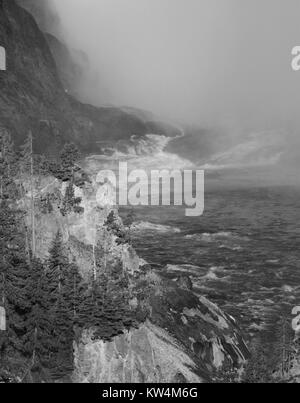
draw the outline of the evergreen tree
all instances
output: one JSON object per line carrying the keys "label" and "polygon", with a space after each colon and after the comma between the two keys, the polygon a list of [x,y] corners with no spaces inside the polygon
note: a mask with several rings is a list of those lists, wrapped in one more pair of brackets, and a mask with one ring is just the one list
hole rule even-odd
{"label": "evergreen tree", "polygon": [[67,257],[66,257],[61,233],[57,232],[49,252],[49,256],[46,273],[46,279],[48,280],[47,291],[49,303],[55,306],[59,298],[59,294],[61,293],[61,290],[63,278],[63,273],[65,269],[69,264]]}
{"label": "evergreen tree", "polygon": [[68,261],[64,253],[61,233],[58,232],[52,244],[49,254],[50,254],[45,272],[41,282],[41,288],[42,298],[40,302],[40,305],[42,313],[42,320],[39,325],[40,329],[38,336],[38,351],[42,365],[50,369],[55,368],[55,364],[59,353],[59,342],[57,329],[58,313],[60,305],[62,282],[62,274],[65,267],[68,266]]}
{"label": "evergreen tree", "polygon": [[53,367],[54,356],[57,352],[58,348],[57,341],[55,338],[55,309],[49,302],[49,294],[48,281],[46,275],[47,269],[46,267],[41,280],[41,292],[39,302],[37,309],[38,327],[38,331],[36,334],[36,338],[35,353],[38,359],[37,361],[43,368],[47,368],[49,369]]}
{"label": "evergreen tree", "polygon": [[2,198],[11,196],[13,197],[12,193],[15,192],[16,186],[14,182],[14,178],[16,174],[16,163],[17,159],[14,150],[14,146],[10,136],[6,131],[1,130],[0,133],[0,197]]}
{"label": "evergreen tree", "polygon": [[34,173],[35,167],[34,162],[33,139],[32,132],[30,131],[22,147],[21,146],[21,151],[19,161],[19,169],[21,174],[21,178],[24,182],[29,177],[30,188],[31,202],[30,208],[31,228],[31,250],[34,257],[35,257],[36,248],[35,221],[35,188]]}
{"label": "evergreen tree", "polygon": [[57,346],[55,353],[52,360],[52,375],[58,379],[69,373],[73,370],[73,342],[75,337],[74,332],[73,312],[70,309],[68,301],[62,293],[59,296],[56,307],[54,318],[54,339],[56,340]]}
{"label": "evergreen tree", "polygon": [[70,180],[66,189],[65,196],[64,196],[62,205],[61,212],[64,216],[68,214],[69,213],[74,212],[79,214],[83,212],[83,208],[81,206],[80,208],[81,198],[77,198],[75,197],[74,186],[72,179],[71,182]]}
{"label": "evergreen tree", "polygon": [[75,327],[78,323],[79,310],[81,299],[81,293],[83,289],[82,280],[77,265],[74,263],[70,264],[65,253],[61,234],[58,232],[53,242],[50,250],[48,262],[43,279],[41,289],[42,296],[41,309],[43,316],[42,320],[39,325],[38,342],[38,352],[41,358],[41,363],[50,370],[53,378],[57,379],[69,373],[73,368],[73,342],[75,338]]}
{"label": "evergreen tree", "polygon": [[61,166],[60,167],[60,173],[58,174],[59,178],[63,181],[73,181],[74,179],[74,174],[78,169],[77,165],[76,167],[76,162],[78,161],[80,157],[80,153],[77,147],[74,143],[69,143],[64,146],[64,147],[60,155]]}
{"label": "evergreen tree", "polygon": [[274,381],[273,374],[274,370],[274,366],[269,354],[271,354],[269,350],[270,346],[263,342],[264,341],[260,338],[254,342],[251,351],[252,355],[245,368],[244,375],[243,373],[242,383],[273,383]]}
{"label": "evergreen tree", "polygon": [[22,212],[14,209],[7,200],[2,200],[0,207],[0,252],[1,256],[0,265],[0,282],[1,302],[6,311],[7,323],[7,342],[5,347],[8,353],[24,353],[24,342],[28,331],[27,327],[28,325],[27,320],[30,313],[30,304],[28,288],[28,281],[27,283],[29,268],[27,258],[25,251],[24,236],[24,229],[21,224],[23,219]]}
{"label": "evergreen tree", "polygon": [[130,242],[129,234],[127,233],[125,229],[122,225],[117,219],[114,211],[111,211],[108,216],[106,221],[104,225],[107,229],[110,232],[117,237],[117,243],[120,245],[125,244]]}
{"label": "evergreen tree", "polygon": [[129,287],[129,280],[127,272],[123,270],[123,265],[121,261],[117,261],[111,268],[110,276],[110,280],[108,290],[111,296],[114,308],[115,308],[114,316],[116,321],[121,321],[121,325],[122,329],[130,327],[134,324],[133,313],[130,308],[129,303],[130,296]]}
{"label": "evergreen tree", "polygon": [[289,379],[292,365],[293,354],[294,350],[293,341],[294,336],[291,325],[291,319],[288,315],[284,314],[279,320],[276,325],[275,332],[276,341],[275,341],[273,350],[277,358],[274,366],[276,370],[279,370],[281,380]]}
{"label": "evergreen tree", "polygon": [[102,271],[92,285],[82,303],[80,310],[80,324],[82,328],[87,329],[92,327],[95,331],[95,338],[108,341],[117,335],[123,333],[125,329],[135,325],[134,314],[131,310],[129,304],[128,280],[124,274],[120,262],[118,264],[110,265],[109,269],[106,273]]}
{"label": "evergreen tree", "polygon": [[62,293],[64,298],[67,303],[69,312],[70,312],[73,325],[76,325],[78,321],[79,309],[83,295],[85,290],[85,286],[82,279],[81,275],[80,275],[78,267],[75,262],[74,262],[65,267],[63,274]]}
{"label": "evergreen tree", "polygon": [[82,298],[80,301],[78,313],[78,323],[81,329],[89,329],[94,327],[97,325],[97,321],[95,320],[96,314],[96,299],[95,294],[96,286],[95,282],[93,282],[91,288],[87,289]]}
{"label": "evergreen tree", "polygon": [[31,306],[30,313],[28,320],[28,332],[27,341],[25,345],[25,349],[31,357],[32,366],[36,365],[39,361],[39,345],[38,343],[39,339],[39,335],[42,334],[42,327],[47,317],[47,313],[43,309],[43,298],[42,285],[43,277],[45,272],[45,268],[40,260],[31,257],[30,262],[30,271],[28,277],[28,290],[30,301]]}
{"label": "evergreen tree", "polygon": [[134,226],[135,214],[133,210],[134,209],[130,209],[124,217],[123,219],[123,223],[125,227],[127,230],[127,237],[126,235],[127,242],[131,244],[132,240],[131,239],[131,234],[133,226]]}

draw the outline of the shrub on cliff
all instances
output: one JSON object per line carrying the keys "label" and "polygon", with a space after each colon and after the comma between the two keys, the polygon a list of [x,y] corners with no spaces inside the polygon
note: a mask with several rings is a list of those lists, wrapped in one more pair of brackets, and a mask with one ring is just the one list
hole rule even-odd
{"label": "shrub on cliff", "polygon": [[104,224],[108,231],[112,233],[117,239],[116,242],[120,245],[125,244],[130,242],[130,238],[128,233],[122,225],[117,219],[114,211],[111,211],[108,216],[106,221],[105,224]]}
{"label": "shrub on cliff", "polygon": [[62,203],[62,205],[61,212],[64,216],[72,212],[80,214],[85,210],[80,206],[81,200],[81,198],[75,197],[74,186],[72,179],[68,184]]}
{"label": "shrub on cliff", "polygon": [[135,316],[130,307],[129,300],[129,287],[128,280],[121,266],[120,262],[116,263],[110,264],[106,272],[102,272],[93,282],[81,304],[79,313],[80,317],[80,326],[84,329],[94,328],[94,338],[108,341],[115,336],[124,332],[128,328],[135,326]]}
{"label": "shrub on cliff", "polygon": [[74,143],[69,143],[65,145],[60,154],[60,161],[57,174],[56,175],[57,178],[63,181],[73,181],[75,172],[79,169],[76,164],[80,157],[80,153],[78,148],[77,147]]}

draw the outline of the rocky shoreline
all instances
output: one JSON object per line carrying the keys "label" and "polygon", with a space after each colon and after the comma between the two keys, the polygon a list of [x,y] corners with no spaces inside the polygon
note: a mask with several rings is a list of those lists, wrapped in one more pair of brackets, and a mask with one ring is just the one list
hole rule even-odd
{"label": "rocky shoreline", "polygon": [[[93,266],[95,249],[99,243],[105,239],[109,259],[120,259],[130,279],[130,304],[136,314],[137,326],[126,331],[109,342],[93,339],[91,330],[84,333],[81,340],[74,344],[75,356],[74,382],[169,382],[205,382],[210,381],[213,374],[228,365],[237,367],[249,358],[249,352],[235,320],[205,298],[193,294],[193,287],[189,278],[181,277],[176,282],[162,277],[149,265],[137,256],[130,243],[120,244],[115,234],[107,230],[104,223],[112,210],[100,208],[97,204],[96,197],[99,185],[93,181],[85,183],[84,187],[75,189],[76,196],[81,198],[82,215],[73,213],[63,218],[55,205],[52,214],[38,214],[37,234],[39,257],[45,260],[50,241],[58,230],[63,234],[65,245],[69,252],[70,259],[76,262],[82,276],[87,282],[92,281],[94,270]],[[51,193],[63,194],[65,188],[58,181],[53,182],[53,177],[46,180],[53,185],[47,190]],[[118,224],[123,231],[122,221],[118,217]],[[117,211],[113,211],[117,218]]]}

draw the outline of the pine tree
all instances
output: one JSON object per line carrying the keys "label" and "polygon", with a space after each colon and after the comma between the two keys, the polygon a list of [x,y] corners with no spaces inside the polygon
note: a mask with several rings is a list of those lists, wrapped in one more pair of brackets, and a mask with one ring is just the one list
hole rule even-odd
{"label": "pine tree", "polygon": [[276,325],[275,334],[276,340],[274,346],[274,352],[276,352],[277,362],[276,369],[279,368],[280,375],[280,379],[284,380],[289,378],[292,365],[293,351],[293,339],[294,337],[291,325],[291,320],[288,316],[284,314],[279,320]]}
{"label": "pine tree", "polygon": [[57,349],[52,361],[52,373],[54,377],[58,379],[69,373],[73,370],[73,342],[75,337],[74,332],[73,312],[70,309],[68,301],[63,294],[60,294],[57,302],[55,315],[54,328],[54,337],[57,343]]}
{"label": "pine tree", "polygon": [[113,304],[115,308],[115,313],[114,315],[117,321],[121,321],[121,326],[123,329],[132,326],[134,321],[133,318],[133,313],[130,308],[129,303],[130,296],[129,287],[129,283],[128,274],[123,269],[123,265],[121,261],[119,261],[112,265],[110,277],[109,288],[109,292],[112,297]]}
{"label": "pine tree", "polygon": [[43,318],[39,325],[38,342],[38,352],[41,358],[42,364],[50,370],[53,378],[58,379],[69,373],[73,368],[73,342],[75,338],[75,327],[78,322],[79,310],[81,299],[81,293],[83,289],[81,277],[77,266],[74,262],[70,264],[65,253],[61,234],[58,232],[50,249],[48,262],[43,279],[41,289],[42,296],[41,309],[43,313]]}
{"label": "pine tree", "polygon": [[56,326],[60,300],[61,296],[62,278],[64,267],[68,266],[68,261],[64,253],[61,233],[58,232],[52,244],[49,254],[50,254],[45,272],[41,281],[41,289],[42,299],[40,302],[40,308],[42,312],[42,319],[39,325],[40,331],[38,335],[38,352],[42,365],[50,369],[55,368],[55,364],[59,350],[59,343]]}
{"label": "pine tree", "polygon": [[87,297],[84,301],[80,311],[81,315],[81,325],[85,328],[93,327],[95,331],[95,337],[99,339],[109,341],[115,336],[124,332],[125,329],[134,325],[134,317],[129,305],[128,279],[124,275],[121,265],[119,264],[110,265],[108,272],[101,272],[92,286]]}
{"label": "pine tree", "polygon": [[7,340],[6,349],[11,353],[24,353],[23,343],[27,333],[27,319],[30,312],[30,305],[27,279],[29,270],[24,241],[24,230],[21,224],[23,219],[22,213],[11,206],[7,200],[1,200],[0,213],[0,252],[1,256],[0,265],[0,288],[2,305],[5,309],[7,318]]}
{"label": "pine tree", "polygon": [[79,159],[80,157],[80,153],[77,147],[74,143],[69,143],[64,146],[64,147],[60,155],[61,166],[60,169],[59,178],[63,181],[74,181],[74,174],[78,169],[76,165],[76,163]]}
{"label": "pine tree", "polygon": [[78,323],[81,329],[88,329],[92,328],[97,325],[96,321],[95,320],[96,299],[95,294],[95,282],[93,282],[92,286],[88,289],[86,291],[82,297],[80,301],[78,316]]}
{"label": "pine tree", "polygon": [[1,130],[0,133],[0,198],[8,197],[14,191],[16,187],[14,182],[14,178],[16,174],[16,155],[14,151],[14,146],[10,136],[6,131]]}
{"label": "pine tree", "polygon": [[31,361],[32,367],[39,362],[39,355],[38,357],[39,346],[38,344],[39,336],[42,332],[41,328],[44,320],[48,313],[43,311],[43,299],[42,284],[45,268],[40,260],[31,257],[30,262],[30,270],[27,281],[28,281],[28,290],[31,308],[30,313],[28,320],[28,332],[27,339],[25,345],[25,349],[31,357]]}
{"label": "pine tree", "polygon": [[68,214],[69,213],[74,212],[79,214],[83,212],[83,208],[81,206],[80,208],[81,198],[77,198],[75,197],[74,186],[72,179],[68,184],[63,201],[61,212],[64,216]]}
{"label": "pine tree", "polygon": [[47,276],[46,277],[47,267],[41,278],[40,287],[40,297],[37,308],[38,330],[36,334],[35,347],[35,354],[37,357],[37,361],[42,367],[47,368],[52,368],[53,364],[54,356],[56,353],[58,348],[57,341],[55,338],[55,327],[54,323],[55,319],[55,310],[49,301],[49,287]]}
{"label": "pine tree", "polygon": [[274,365],[270,355],[270,345],[266,344],[263,339],[259,336],[258,340],[255,340],[252,347],[251,352],[252,353],[251,358],[248,362],[245,369],[242,380],[242,383],[273,383],[274,381],[273,375],[274,369]]}
{"label": "pine tree", "polygon": [[94,282],[94,293],[95,305],[93,315],[94,325],[96,330],[95,337],[104,340],[109,340],[113,337],[114,333],[113,328],[114,325],[113,320],[113,315],[110,315],[110,310],[114,310],[110,296],[108,292],[108,279],[106,274],[101,274],[98,279],[96,284]]}
{"label": "pine tree", "polygon": [[12,259],[6,278],[6,304],[8,335],[9,341],[8,346],[11,351],[20,353],[21,355],[25,355],[28,353],[25,346],[29,331],[29,322],[28,322],[31,310],[31,302],[29,298],[30,296],[28,290],[28,278],[29,266],[24,257],[15,255]]}
{"label": "pine tree", "polygon": [[35,224],[35,194],[34,171],[35,168],[34,163],[33,138],[31,130],[30,131],[23,146],[21,148],[19,163],[19,167],[21,175],[21,179],[26,180],[26,177],[29,176],[30,182],[30,187],[31,203],[30,207],[31,229],[31,250],[34,257],[36,253],[36,238],[35,231],[36,233]]}
{"label": "pine tree", "polygon": [[127,230],[127,238],[126,236],[127,242],[131,244],[132,242],[131,238],[132,234],[131,234],[133,226],[134,226],[135,214],[133,210],[131,208],[127,213],[123,219],[123,223],[125,227]]}
{"label": "pine tree", "polygon": [[109,233],[110,232],[114,235],[115,235],[117,239],[117,243],[120,245],[125,244],[130,242],[130,238],[128,233],[126,232],[124,227],[122,225],[117,219],[114,211],[111,211],[108,216],[106,221],[104,225],[107,229]]}
{"label": "pine tree", "polygon": [[84,284],[77,265],[75,262],[73,262],[64,268],[63,276],[62,291],[63,296],[67,303],[69,311],[70,312],[73,325],[76,325],[78,321],[79,309],[81,302],[85,289],[85,284]]}
{"label": "pine tree", "polygon": [[48,281],[48,293],[50,298],[49,302],[55,305],[61,292],[62,280],[63,273],[65,269],[69,264],[67,257],[66,257],[61,233],[57,232],[49,252],[49,257],[47,266],[46,277]]}

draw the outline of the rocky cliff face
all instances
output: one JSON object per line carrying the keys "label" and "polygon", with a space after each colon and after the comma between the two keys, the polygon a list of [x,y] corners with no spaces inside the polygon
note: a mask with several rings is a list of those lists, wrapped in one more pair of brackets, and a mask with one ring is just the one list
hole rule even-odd
{"label": "rocky cliff face", "polygon": [[57,66],[47,40],[32,16],[27,11],[16,4],[14,0],[0,0],[0,44],[6,48],[7,56],[7,71],[0,73],[0,124],[9,130],[12,134],[16,143],[22,142],[30,128],[34,134],[36,151],[55,153],[65,141],[74,141],[86,152],[97,150],[97,141],[108,139],[112,140],[128,138],[134,134],[142,135],[148,132],[147,127],[141,119],[115,108],[98,108],[82,104],[67,94],[62,84],[62,80],[58,73]]}
{"label": "rocky cliff face", "polygon": [[60,21],[58,16],[55,10],[55,8],[52,1],[46,0],[16,0],[15,2],[25,9],[32,15],[33,15],[37,23],[41,29],[46,32],[52,33],[60,29]]}
{"label": "rocky cliff face", "polygon": [[[222,369],[226,364],[241,363],[250,356],[236,326],[232,321],[206,300],[197,301],[197,307],[189,312],[187,301],[194,296],[186,295],[179,308],[179,312],[174,313],[170,305],[159,311],[162,316],[158,319],[150,314],[146,321],[142,323],[140,327],[115,338],[110,342],[94,341],[91,334],[85,333],[79,343],[75,344],[75,365],[76,369],[73,376],[74,382],[87,383],[124,383],[128,382],[181,383],[208,382],[217,371]],[[165,289],[165,294],[170,298],[175,297],[172,293],[168,295]],[[180,294],[182,290],[174,289],[175,294]],[[176,314],[180,314],[180,319],[176,318]]]}
{"label": "rocky cliff face", "polygon": [[[72,49],[69,49],[62,39],[63,35],[62,33],[63,29],[59,16],[53,2],[46,0],[17,0],[17,3],[31,14],[35,19],[40,29],[44,34],[57,66],[58,73],[64,88],[69,94],[80,100],[81,98],[80,90],[83,79],[90,73],[90,66],[87,55],[83,52]],[[93,80],[94,76],[90,79]]]}
{"label": "rocky cliff face", "polygon": [[205,372],[201,376],[201,371],[196,367],[195,363],[179,344],[177,340],[171,336],[168,332],[161,328],[154,325],[148,320],[138,328],[131,331],[123,335],[116,337],[113,341],[106,343],[100,341],[94,342],[88,333],[84,334],[80,343],[75,346],[75,365],[76,369],[73,376],[74,382],[83,383],[156,383],[165,382],[169,383],[192,382],[202,382],[206,380],[206,376]]}
{"label": "rocky cliff face", "polygon": [[[70,94],[76,94],[76,87],[75,82],[80,79],[81,69],[79,59],[84,66],[84,56],[67,48],[61,41],[51,34],[42,32],[41,27],[47,30],[55,18],[44,5],[48,3],[34,0],[18,0],[21,7],[13,0],[0,0],[0,45],[6,47],[7,57],[7,71],[0,73],[0,125],[10,131],[17,144],[21,143],[27,135],[29,129],[33,130],[35,141],[35,151],[39,152],[56,154],[61,145],[69,141],[75,142],[85,153],[96,152],[98,142],[108,140],[113,142],[119,140],[129,139],[132,135],[141,136],[151,132],[153,125],[142,119],[139,115],[128,110],[111,107],[95,107],[83,104]],[[158,125],[159,133],[166,134],[166,128]],[[33,13],[39,24],[35,20],[28,10]]]}
{"label": "rocky cliff face", "polygon": [[[71,214],[63,218],[55,205],[52,214],[37,213],[37,249],[42,259],[46,258],[49,246],[58,229],[62,232],[71,259],[76,261],[85,280],[89,283],[95,274],[94,256],[98,241],[105,242],[110,259],[121,261],[130,278],[130,305],[136,312],[137,326],[108,342],[93,340],[93,330],[85,331],[80,340],[74,344],[75,358],[75,370],[73,376],[74,382],[205,382],[210,380],[213,374],[227,364],[232,364],[237,366],[250,356],[235,320],[206,299],[195,295],[188,280],[172,281],[162,277],[145,262],[140,259],[129,244],[119,244],[115,235],[107,230],[104,224],[110,212],[110,208],[99,208],[96,196],[100,186],[93,181],[81,189],[76,188],[76,195],[82,198],[81,206],[85,211],[81,214]],[[58,196],[64,193],[64,185],[48,177],[43,184],[42,194],[50,193]]]}
{"label": "rocky cliff face", "polygon": [[[90,68],[87,56],[82,52],[77,51],[68,48],[66,44],[65,44],[54,35],[48,33],[44,33],[53,56],[55,60],[59,75],[64,88],[67,93],[75,97],[76,99],[81,100],[81,95],[80,91],[84,77],[84,76],[90,72]],[[93,77],[90,78],[93,80]]]}

